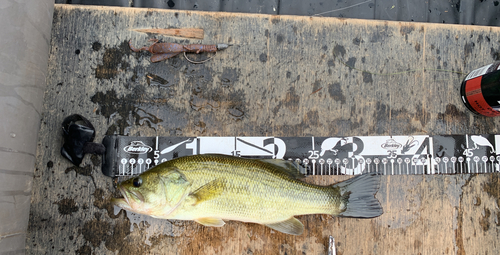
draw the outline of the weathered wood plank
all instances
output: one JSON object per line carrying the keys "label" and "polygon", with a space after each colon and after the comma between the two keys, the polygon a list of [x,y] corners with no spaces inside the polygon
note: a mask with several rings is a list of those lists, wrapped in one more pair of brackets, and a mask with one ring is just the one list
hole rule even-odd
{"label": "weathered wood plank", "polygon": [[[37,156],[27,246],[30,253],[125,254],[325,254],[329,235],[335,236],[338,254],[387,254],[494,253],[499,243],[499,189],[498,174],[439,176],[385,176],[378,196],[386,212],[379,218],[367,220],[335,218],[323,215],[298,217],[307,226],[303,236],[288,236],[258,225],[230,222],[222,228],[207,228],[193,222],[167,221],[121,212],[116,216],[109,202],[114,192],[113,181],[100,173],[100,157],[87,155],[81,167],[73,167],[58,154],[62,143],[60,124],[67,115],[78,113],[88,118],[96,128],[98,142],[106,134],[153,136],[237,135],[314,136],[387,135],[478,133],[498,133],[499,119],[474,116],[461,104],[458,88],[466,72],[499,59],[500,28],[289,16],[279,16],[57,5],[54,14],[49,71]],[[157,37],[164,41],[186,43],[230,43],[234,45],[203,65],[192,65],[181,56],[151,65],[148,53],[131,53],[127,44],[130,39],[137,46],[147,44],[148,34],[132,32],[133,28],[197,27],[205,29],[204,41]],[[309,177],[307,181],[328,184],[349,178],[341,176]]]}

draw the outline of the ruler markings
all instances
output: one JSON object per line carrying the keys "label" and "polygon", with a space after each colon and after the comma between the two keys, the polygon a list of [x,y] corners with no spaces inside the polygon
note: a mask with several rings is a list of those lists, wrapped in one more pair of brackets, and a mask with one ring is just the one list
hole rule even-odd
{"label": "ruler markings", "polygon": [[[495,154],[500,150],[500,135],[446,135],[444,136],[379,136],[345,137],[156,137],[152,139],[147,137],[136,137],[114,136],[119,141],[116,149],[111,148],[111,158],[115,160],[113,164],[113,176],[131,176],[139,174],[163,162],[178,157],[202,153],[217,153],[254,158],[282,158],[291,160],[305,167],[305,175],[358,175],[364,173],[377,173],[387,175],[434,174],[492,173],[500,171],[500,155]],[[167,152],[163,154],[157,153],[162,150]]]}

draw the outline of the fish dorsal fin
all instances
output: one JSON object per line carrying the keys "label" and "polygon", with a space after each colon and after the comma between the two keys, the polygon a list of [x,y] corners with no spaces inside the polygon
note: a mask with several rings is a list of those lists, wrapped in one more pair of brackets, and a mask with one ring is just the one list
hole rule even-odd
{"label": "fish dorsal fin", "polygon": [[264,224],[268,227],[280,232],[293,235],[300,235],[304,232],[304,227],[302,223],[297,219],[293,217],[292,217],[287,220],[280,222],[273,223],[269,224]]}
{"label": "fish dorsal fin", "polygon": [[193,220],[205,226],[214,227],[222,227],[225,223],[223,220],[219,218],[206,217],[204,218],[200,218]]}
{"label": "fish dorsal fin", "polygon": [[260,161],[269,165],[274,169],[282,172],[287,174],[292,177],[298,179],[303,178],[305,177],[303,173],[305,170],[303,167],[292,161],[285,160],[279,159],[261,159],[257,160]]}
{"label": "fish dorsal fin", "polygon": [[202,186],[190,194],[190,198],[194,198],[194,202],[193,205],[196,205],[204,201],[210,200],[214,198],[219,196],[224,190],[226,186],[225,180],[223,178],[219,178],[214,180],[213,180]]}

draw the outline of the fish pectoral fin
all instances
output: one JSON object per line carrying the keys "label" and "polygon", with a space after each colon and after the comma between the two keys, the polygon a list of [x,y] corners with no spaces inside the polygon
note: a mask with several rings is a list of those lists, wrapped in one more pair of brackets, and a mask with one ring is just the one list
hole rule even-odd
{"label": "fish pectoral fin", "polygon": [[204,201],[210,200],[214,198],[219,196],[224,191],[226,184],[224,179],[220,178],[213,180],[202,186],[189,195],[190,198],[194,198],[194,202],[193,205],[196,205]]}
{"label": "fish pectoral fin", "polygon": [[289,219],[284,221],[269,224],[265,224],[265,227],[266,226],[280,232],[293,235],[300,235],[303,233],[304,229],[304,225],[297,219],[293,217]]}
{"label": "fish pectoral fin", "polygon": [[222,219],[218,218],[207,217],[205,218],[199,218],[194,220],[197,222],[205,226],[216,227],[222,227],[225,223]]}

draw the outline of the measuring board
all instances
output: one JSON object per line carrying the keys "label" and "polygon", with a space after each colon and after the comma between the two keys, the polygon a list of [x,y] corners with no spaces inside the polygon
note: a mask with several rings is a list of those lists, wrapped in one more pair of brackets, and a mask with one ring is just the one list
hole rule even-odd
{"label": "measuring board", "polygon": [[250,158],[271,158],[295,161],[304,167],[303,174],[308,175],[355,175],[369,172],[373,172],[384,175],[485,173],[500,171],[500,154],[500,135],[449,135],[381,136],[327,137],[133,137],[112,135],[104,138],[103,143],[107,148],[102,170],[105,175],[112,177],[137,175],[163,162],[182,156],[202,154],[222,154]]}

